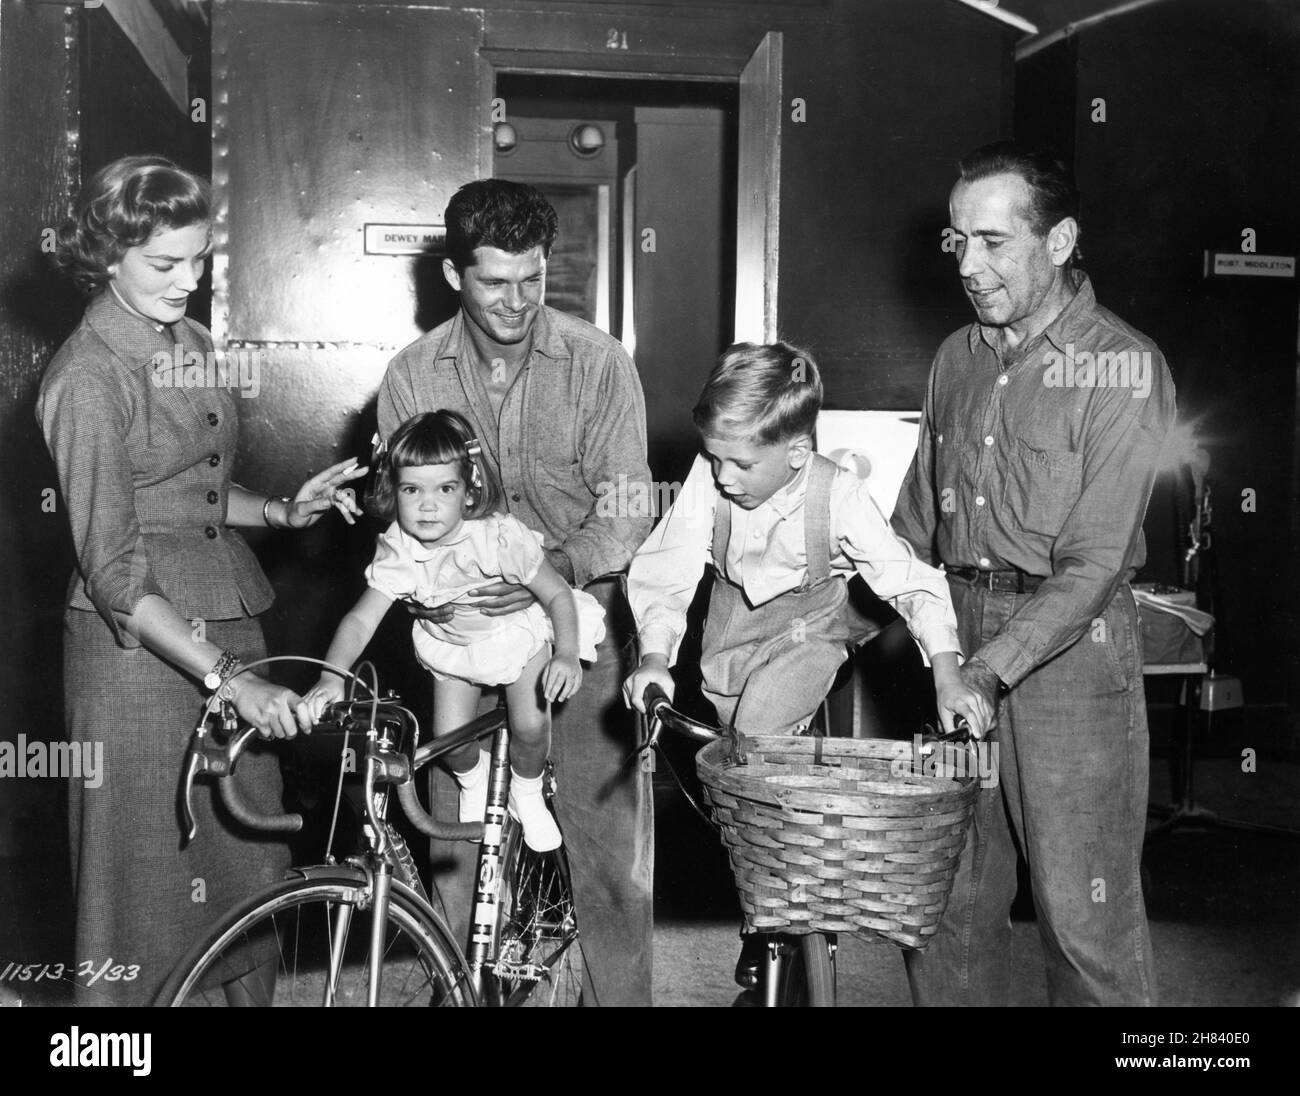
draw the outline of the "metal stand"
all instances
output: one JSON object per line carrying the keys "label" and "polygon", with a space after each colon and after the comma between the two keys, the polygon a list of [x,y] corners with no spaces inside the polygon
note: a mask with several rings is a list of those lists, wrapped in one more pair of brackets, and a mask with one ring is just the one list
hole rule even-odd
{"label": "metal stand", "polygon": [[[1300,838],[1300,830],[1251,822],[1222,816],[1197,804],[1194,787],[1194,736],[1199,710],[1205,710],[1207,734],[1211,729],[1214,707],[1201,708],[1201,696],[1206,684],[1215,681],[1215,673],[1202,673],[1203,666],[1194,666],[1186,676],[1183,697],[1184,718],[1177,722],[1180,729],[1170,758],[1171,786],[1174,802],[1161,805],[1150,805],[1148,815],[1162,820],[1147,832],[1147,840],[1155,840],[1181,828],[1210,829],[1224,829]],[[1179,667],[1149,667],[1152,672],[1184,672]],[[1201,673],[1194,688],[1192,674]]]}
{"label": "metal stand", "polygon": [[[1300,830],[1223,817],[1196,804],[1194,788],[1194,739],[1198,712],[1205,711],[1206,733],[1211,732],[1214,712],[1244,707],[1239,680],[1214,672],[1216,648],[1221,652],[1226,646],[1222,621],[1216,616],[1215,624],[1206,637],[1205,663],[1146,667],[1146,673],[1180,673],[1185,675],[1182,702],[1184,714],[1170,759],[1172,804],[1149,806],[1148,815],[1163,820],[1147,832],[1148,839],[1160,838],[1180,828],[1224,829],[1300,838]],[[1186,531],[1187,547],[1183,562],[1183,587],[1197,591],[1199,607],[1212,614],[1217,610],[1212,528],[1212,512],[1208,454],[1198,448],[1190,459],[1193,511]]]}

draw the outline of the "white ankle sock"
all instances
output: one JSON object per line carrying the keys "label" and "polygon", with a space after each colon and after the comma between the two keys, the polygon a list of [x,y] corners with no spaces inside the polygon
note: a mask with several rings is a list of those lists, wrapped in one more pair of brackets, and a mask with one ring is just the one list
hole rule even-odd
{"label": "white ankle sock", "polygon": [[490,770],[490,755],[480,749],[477,761],[472,768],[464,772],[452,771],[460,789],[458,816],[460,822],[482,822],[486,812],[488,783]]}
{"label": "white ankle sock", "polygon": [[544,852],[560,847],[562,839],[557,823],[547,807],[543,793],[543,778],[541,774],[531,778],[522,777],[512,769],[509,797],[509,810],[521,824],[526,844],[535,851]]}

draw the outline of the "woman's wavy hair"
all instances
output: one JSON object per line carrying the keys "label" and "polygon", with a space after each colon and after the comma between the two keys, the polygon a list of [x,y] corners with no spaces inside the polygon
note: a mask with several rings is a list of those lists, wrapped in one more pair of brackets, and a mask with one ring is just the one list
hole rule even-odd
{"label": "woman's wavy hair", "polygon": [[372,463],[375,467],[374,479],[366,504],[367,511],[377,518],[391,522],[396,516],[396,471],[401,468],[445,464],[457,464],[471,503],[464,516],[473,519],[483,517],[498,510],[502,499],[501,487],[493,471],[483,458],[480,445],[469,422],[457,412],[445,409],[415,415],[402,423],[379,449]]}
{"label": "woman's wavy hair", "polygon": [[127,249],[143,244],[159,229],[182,228],[211,219],[210,183],[162,157],[149,155],[123,157],[98,170],[80,191],[72,215],[58,230],[54,260],[84,291],[91,292],[107,285],[111,278],[108,267],[120,261]]}

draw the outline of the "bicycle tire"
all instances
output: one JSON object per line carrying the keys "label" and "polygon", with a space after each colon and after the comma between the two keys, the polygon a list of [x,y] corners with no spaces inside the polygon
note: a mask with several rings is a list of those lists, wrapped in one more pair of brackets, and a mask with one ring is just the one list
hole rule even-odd
{"label": "bicycle tire", "polygon": [[777,993],[777,1007],[834,1007],[836,1002],[835,973],[830,940],[823,933],[808,933],[790,938],[788,942],[789,951],[782,964]]}
{"label": "bicycle tire", "polygon": [[[264,957],[277,957],[277,978],[272,1002],[257,1001],[279,1007],[350,1007],[367,1005],[371,912],[365,872],[343,866],[299,869],[294,876],[266,888],[229,912],[183,956],[162,987],[155,1003],[163,1007],[226,1006],[223,984],[249,973]],[[393,882],[390,892],[380,1006],[472,1007],[478,1003],[465,961],[442,922],[401,883]],[[347,923],[332,1000],[327,1000],[331,949],[342,909]]]}
{"label": "bicycle tire", "polygon": [[486,984],[496,1005],[507,1007],[577,1007],[583,1003],[585,972],[567,857],[563,848],[541,854],[526,846],[519,823],[510,817],[505,828],[497,925],[497,956]]}

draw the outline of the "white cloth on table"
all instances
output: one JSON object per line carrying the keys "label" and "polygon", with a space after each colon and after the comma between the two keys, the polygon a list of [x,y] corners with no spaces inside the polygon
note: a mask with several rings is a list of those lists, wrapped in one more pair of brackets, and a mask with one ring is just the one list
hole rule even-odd
{"label": "white cloth on table", "polygon": [[[471,591],[498,581],[526,585],[534,580],[543,559],[542,536],[507,514],[495,514],[465,521],[456,536],[429,547],[402,531],[395,521],[378,539],[375,557],[365,574],[368,585],[391,599],[415,602],[427,608],[454,605],[454,615],[444,624],[418,618],[412,630],[417,659],[438,679],[460,679],[480,685],[510,684],[518,679],[525,665],[555,639],[548,614],[539,602],[513,613],[492,617],[477,610]],[[597,645],[605,634],[603,608],[586,592],[575,590],[580,632],[579,657],[594,662]]]}

